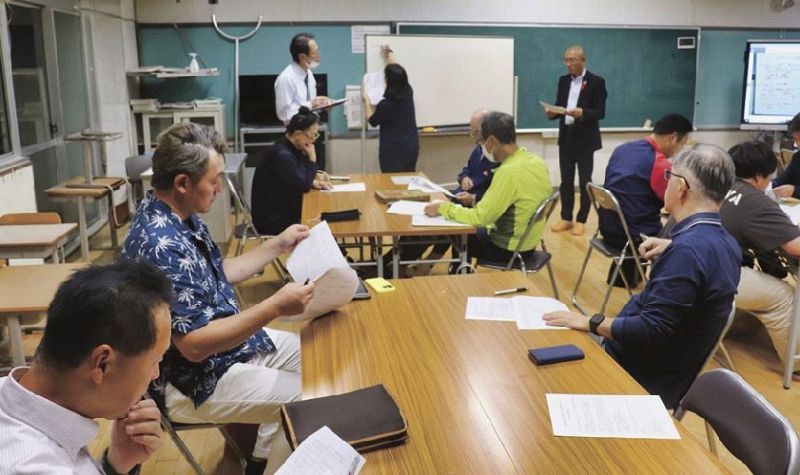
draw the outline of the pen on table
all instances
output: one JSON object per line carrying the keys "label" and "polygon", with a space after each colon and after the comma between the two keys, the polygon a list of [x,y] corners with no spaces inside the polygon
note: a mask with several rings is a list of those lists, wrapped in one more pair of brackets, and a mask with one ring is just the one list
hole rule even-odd
{"label": "pen on table", "polygon": [[515,288],[507,289],[496,291],[495,290],[494,295],[502,295],[520,292],[524,292],[528,290],[528,288],[526,287],[518,287],[520,288]]}

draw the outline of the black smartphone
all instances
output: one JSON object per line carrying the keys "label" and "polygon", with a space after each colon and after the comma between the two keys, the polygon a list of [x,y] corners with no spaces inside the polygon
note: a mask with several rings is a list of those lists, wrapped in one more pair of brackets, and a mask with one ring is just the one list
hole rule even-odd
{"label": "black smartphone", "polygon": [[560,362],[578,360],[583,359],[585,355],[581,349],[572,344],[534,349],[528,351],[529,357],[535,364],[540,365],[552,364]]}
{"label": "black smartphone", "polygon": [[371,296],[363,280],[359,278],[359,282],[353,300],[357,300],[370,299]]}

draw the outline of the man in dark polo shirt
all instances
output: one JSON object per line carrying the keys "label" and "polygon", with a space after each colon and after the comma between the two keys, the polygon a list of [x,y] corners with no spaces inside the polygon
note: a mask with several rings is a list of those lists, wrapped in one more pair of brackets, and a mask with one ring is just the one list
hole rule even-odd
{"label": "man in dark polo shirt", "polygon": [[[792,223],[779,206],[764,193],[777,167],[777,158],[765,144],[752,142],[736,145],[729,151],[736,167],[736,179],[721,208],[720,213],[723,225],[739,243],[743,256],[743,263],[736,301],[737,308],[750,312],[763,323],[781,361],[785,363],[788,344],[790,324],[793,314],[794,288],[782,279],[787,275],[778,257],[779,250],[793,257],[800,257],[800,228]],[[800,380],[800,374],[794,372],[793,379]],[[761,271],[753,268],[757,260]]]}
{"label": "man in dark polo shirt", "polygon": [[639,248],[646,258],[655,258],[650,279],[641,294],[633,296],[615,318],[597,314],[590,318],[574,312],[553,312],[543,316],[548,324],[592,332],[605,338],[605,350],[651,394],[659,395],[668,408],[674,407],[689,387],[710,353],[714,349],[731,310],[738,282],[741,257],[736,241],[722,228],[718,212],[720,204],[734,179],[733,165],[727,154],[717,146],[698,144],[683,151],[674,158],[665,197],[665,207],[675,218],[676,224],[672,231],[672,240],[649,238]]}
{"label": "man in dark polo shirt", "polygon": [[[782,172],[773,180],[772,184],[775,194],[780,197],[789,197],[800,198],[800,150],[794,153],[790,162]],[[800,112],[791,119],[787,126],[787,132],[792,136],[796,148],[800,148]]]}
{"label": "man in dark polo shirt", "polygon": [[[643,139],[628,142],[616,148],[613,152],[606,170],[604,187],[614,193],[624,214],[631,237],[637,246],[641,241],[640,235],[655,236],[659,234],[662,227],[660,211],[663,206],[667,182],[663,171],[671,169],[670,158],[679,152],[686,142],[693,127],[690,119],[678,114],[669,114],[658,120],[651,135]],[[610,245],[622,249],[627,241],[622,224],[614,211],[599,209],[599,227],[604,240]],[[625,260],[621,269],[630,284],[635,286],[640,280],[634,261]]]}

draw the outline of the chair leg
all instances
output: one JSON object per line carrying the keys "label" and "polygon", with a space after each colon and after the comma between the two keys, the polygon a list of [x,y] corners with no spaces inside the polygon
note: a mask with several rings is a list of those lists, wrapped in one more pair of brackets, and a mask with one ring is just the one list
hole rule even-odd
{"label": "chair leg", "polygon": [[590,244],[580,272],[571,298],[573,304],[582,314],[587,315],[583,308],[578,304],[577,297],[578,291],[588,263],[590,257],[592,252],[592,248]]}
{"label": "chair leg", "polygon": [[174,429],[167,430],[179,451],[195,472],[198,475],[205,475],[204,471],[186,445]]}
{"label": "chair leg", "polygon": [[716,456],[718,457],[719,455],[717,450],[715,438],[713,429],[710,424],[706,421],[704,421],[706,432],[707,439],[709,446],[710,451]]}
{"label": "chair leg", "polygon": [[622,260],[615,260],[615,266],[609,281],[599,313],[604,314],[605,309],[610,298],[611,293],[613,289],[613,283],[615,282],[618,275],[621,277],[629,293],[631,293],[629,286],[625,278],[624,273],[620,273]]}
{"label": "chair leg", "polygon": [[233,452],[236,456],[243,470],[247,468],[247,460],[234,439],[225,429],[224,426],[219,426],[218,429],[222,435],[227,445],[231,448]]}
{"label": "chair leg", "polygon": [[[733,363],[732,359],[729,354],[727,350],[722,342],[720,342],[719,346],[716,353],[715,358],[722,366],[735,372],[736,370]],[[721,353],[723,358],[717,356]],[[724,357],[724,362],[722,360]]]}
{"label": "chair leg", "polygon": [[552,268],[550,262],[548,261],[546,265],[549,276],[551,283],[554,296],[555,300],[559,300],[559,296],[556,282]]}

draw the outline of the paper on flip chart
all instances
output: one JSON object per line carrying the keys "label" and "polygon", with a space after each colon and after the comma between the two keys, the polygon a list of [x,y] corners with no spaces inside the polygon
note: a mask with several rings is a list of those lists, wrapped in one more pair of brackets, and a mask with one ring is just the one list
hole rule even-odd
{"label": "paper on flip chart", "polygon": [[366,187],[365,183],[361,182],[352,183],[340,184],[332,185],[332,190],[321,190],[324,192],[361,192],[366,191]]}
{"label": "paper on flip chart", "polygon": [[408,185],[411,181],[416,175],[405,175],[401,176],[393,176],[391,177],[391,181],[396,185]]}
{"label": "paper on flip chart", "polygon": [[424,215],[412,215],[412,226],[425,226],[448,227],[471,227],[465,224],[454,221],[449,220],[441,216],[431,217]]}
{"label": "paper on flip chart", "polygon": [[591,395],[569,394],[546,394],[547,402],[554,436],[579,437],[620,438],[673,439],[680,439],[678,432],[661,399],[654,395]]}
{"label": "paper on flip chart", "polygon": [[513,321],[516,321],[513,312],[512,299],[506,298],[476,297],[468,297],[465,318],[471,320]]}
{"label": "paper on flip chart", "polygon": [[562,106],[558,106],[544,102],[545,101],[540,101],[540,103],[544,109],[548,109],[553,112],[559,114],[566,114],[567,110],[563,107]]}
{"label": "paper on flip chart", "polygon": [[781,210],[788,216],[792,223],[796,225],[800,224],[800,205],[794,205],[780,204]]}
{"label": "paper on flip chart", "polygon": [[392,203],[386,212],[390,214],[413,215],[424,215],[424,209],[428,202],[413,201],[405,200],[401,200]]}
{"label": "paper on flip chart", "polygon": [[355,294],[358,284],[358,275],[352,268],[330,268],[321,276],[315,280],[315,286],[313,294],[303,313],[291,316],[283,317],[285,320],[295,322],[309,321],[337,309],[350,302]]}
{"label": "paper on flip chart", "polygon": [[294,281],[302,283],[308,280],[314,281],[332,268],[344,268],[349,269],[349,265],[340,250],[326,221],[322,221],[311,229],[308,237],[298,243],[286,262],[286,267]]}
{"label": "paper on flip chart", "polygon": [[361,470],[366,462],[365,458],[338,436],[327,426],[323,426],[302,442],[275,473],[281,475],[357,475]]}
{"label": "paper on flip chart", "polygon": [[513,312],[517,323],[518,329],[522,330],[541,329],[555,330],[556,329],[567,329],[566,327],[548,326],[542,317],[547,313],[557,311],[568,311],[569,309],[561,302],[552,298],[541,297],[517,296],[512,298]]}
{"label": "paper on flip chart", "polygon": [[407,189],[410,190],[418,190],[430,193],[433,192],[439,192],[444,194],[450,197],[456,197],[453,193],[423,176],[413,176],[409,182]]}

